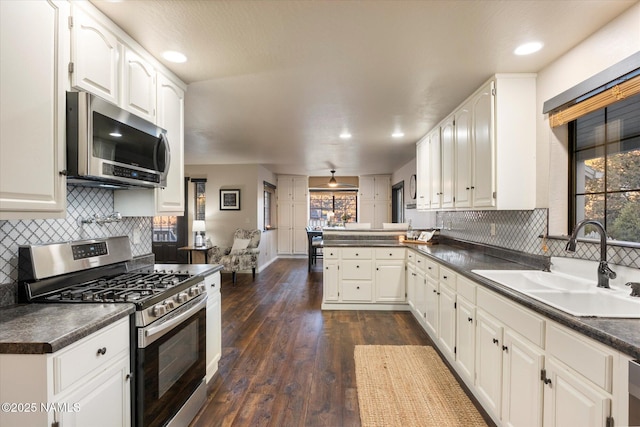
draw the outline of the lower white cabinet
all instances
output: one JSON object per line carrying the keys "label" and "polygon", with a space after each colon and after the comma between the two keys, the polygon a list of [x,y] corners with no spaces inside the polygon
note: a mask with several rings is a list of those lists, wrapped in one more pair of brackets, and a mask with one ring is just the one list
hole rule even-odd
{"label": "lower white cabinet", "polygon": [[323,251],[324,262],[323,279],[323,309],[406,309],[407,304],[406,271],[406,248],[387,248],[349,247],[341,248],[325,247]]}
{"label": "lower white cabinet", "polygon": [[[54,353],[46,354],[0,354],[0,398],[2,402],[17,403],[16,411],[0,411],[0,426],[44,426],[56,424],[61,427],[76,426],[131,426],[131,388],[130,377],[129,316],[118,321]],[[27,404],[32,406],[25,410]]]}
{"label": "lower white cabinet", "polygon": [[206,330],[206,382],[209,382],[218,369],[218,364],[221,357],[222,350],[221,333],[221,294],[220,292],[221,278],[219,271],[205,277],[205,285],[207,289]]}
{"label": "lower white cabinet", "polygon": [[414,251],[408,255],[407,284],[409,303],[412,313],[497,425],[519,427],[553,427],[576,426],[598,427],[627,425],[627,386],[626,367],[631,358],[501,296],[460,274],[456,274],[442,265]]}

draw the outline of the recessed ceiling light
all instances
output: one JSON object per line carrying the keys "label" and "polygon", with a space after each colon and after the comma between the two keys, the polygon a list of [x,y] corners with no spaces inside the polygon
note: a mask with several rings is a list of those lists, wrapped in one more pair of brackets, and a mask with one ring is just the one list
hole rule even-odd
{"label": "recessed ceiling light", "polygon": [[405,134],[404,133],[400,131],[397,131],[391,134],[393,135],[390,135],[394,138],[399,138],[404,137]]}
{"label": "recessed ceiling light", "polygon": [[187,61],[187,58],[183,53],[175,51],[164,51],[162,55],[164,59],[171,62],[178,63],[183,63]]}
{"label": "recessed ceiling light", "polygon": [[517,55],[526,55],[534,53],[540,50],[543,46],[544,45],[540,42],[529,42],[531,43],[526,43],[519,46],[515,49],[514,53]]}
{"label": "recessed ceiling light", "polygon": [[344,132],[343,132],[338,136],[342,139],[349,139],[353,136],[348,132],[346,131]]}

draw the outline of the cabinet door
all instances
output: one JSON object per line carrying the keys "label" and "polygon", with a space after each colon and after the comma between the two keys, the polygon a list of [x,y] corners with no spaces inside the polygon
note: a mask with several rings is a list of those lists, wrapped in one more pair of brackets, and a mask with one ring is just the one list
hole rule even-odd
{"label": "cabinet door", "polygon": [[502,343],[503,327],[495,320],[490,316],[481,310],[477,310],[476,338],[476,388],[479,394],[482,399],[483,407],[496,416],[499,417],[501,413],[502,357]]}
{"label": "cabinet door", "polygon": [[416,269],[415,286],[415,294],[414,301],[415,309],[419,322],[420,320],[421,325],[425,325],[427,307],[426,309],[427,280],[425,274],[421,270]]}
{"label": "cabinet door", "polygon": [[293,200],[300,202],[306,202],[308,193],[308,178],[305,176],[298,177],[294,177],[292,180],[292,196]]}
{"label": "cabinet door", "polygon": [[447,286],[440,283],[438,295],[439,300],[438,313],[438,321],[439,333],[438,335],[439,345],[444,354],[449,356],[451,361],[455,361],[456,331],[456,293]]}
{"label": "cabinet door", "polygon": [[430,209],[439,209],[442,205],[442,166],[440,128],[436,128],[434,132],[431,133],[429,144],[429,167],[430,171],[429,175],[430,183]]}
{"label": "cabinet door", "polygon": [[[108,427],[113,426],[130,426],[131,422],[130,409],[131,405],[130,392],[130,363],[128,357],[122,359],[117,363],[78,390],[66,396],[60,396],[59,404],[68,406],[68,410],[55,413],[60,425],[67,427],[100,426]],[[74,408],[73,404],[77,404],[77,411]]]}
{"label": "cabinet door", "polygon": [[115,104],[119,104],[118,89],[119,91],[118,71],[120,51],[120,46],[116,37],[111,32],[78,6],[73,4],[73,24],[71,32],[72,40],[71,59],[74,65],[71,75],[71,83],[74,88],[85,90]]}
{"label": "cabinet door", "polygon": [[471,128],[471,113],[469,104],[466,104],[455,113],[455,182],[454,189],[455,207],[469,207],[471,202],[471,192],[472,188],[470,171],[471,167]]}
{"label": "cabinet door", "polygon": [[438,307],[438,282],[430,277],[426,277],[425,298],[425,323],[427,328],[427,332],[431,335],[432,339],[436,342],[438,335],[438,322],[439,318]]}
{"label": "cabinet door", "polygon": [[24,2],[0,1],[0,50],[1,54],[0,73],[2,92],[0,108],[0,219],[61,218],[65,216],[66,202],[66,178],[60,174],[66,163],[65,146],[65,97],[69,43],[67,28],[68,6],[67,2]]}
{"label": "cabinet door", "polygon": [[358,213],[359,215],[359,222],[366,223],[371,223],[373,227],[373,225],[375,222],[375,205],[376,205],[374,200],[360,200],[360,208]]}
{"label": "cabinet door", "polygon": [[289,177],[283,177],[285,176],[277,178],[277,197],[279,201],[293,201],[293,180]]}
{"label": "cabinet door", "polygon": [[390,200],[391,186],[390,176],[374,176],[375,192],[375,199],[381,201]]}
{"label": "cabinet door", "polygon": [[375,300],[378,302],[406,302],[406,297],[404,260],[385,260],[385,262],[376,262],[375,281],[376,295]]}
{"label": "cabinet door", "polygon": [[184,163],[183,159],[184,147],[184,92],[165,76],[158,74],[157,97],[157,122],[159,126],[166,130],[171,152],[171,159],[169,171],[167,178],[167,186],[162,189],[156,189],[156,214],[184,215]]}
{"label": "cabinet door", "polygon": [[391,200],[376,200],[374,203],[374,217],[372,222],[371,220],[371,227],[381,229],[384,222],[390,222]]}
{"label": "cabinet door", "polygon": [[206,330],[207,334],[206,341],[206,358],[207,362],[206,373],[206,381],[209,382],[218,369],[218,363],[221,357],[222,346],[221,339],[221,299],[220,286],[221,282],[220,273],[217,272],[205,278],[205,283],[207,287],[208,299],[206,313]]}
{"label": "cabinet door", "polygon": [[458,295],[457,299],[456,322],[456,363],[459,373],[469,381],[469,384],[473,384],[475,373],[475,306],[463,298]]}
{"label": "cabinet door", "polygon": [[131,49],[125,46],[123,48],[124,52],[123,59],[122,103],[124,108],[136,115],[154,123],[156,122],[156,72],[152,65]]}
{"label": "cabinet door", "polygon": [[278,253],[285,254],[291,254],[293,249],[292,246],[292,232],[293,234],[292,221],[293,221],[291,203],[286,201],[281,201],[279,200],[277,208],[278,218]]}
{"label": "cabinet door", "polygon": [[292,203],[292,210],[293,220],[292,224],[293,254],[307,254],[308,248],[308,240],[306,232],[306,226],[308,222],[308,204],[304,201],[296,201]]}
{"label": "cabinet door", "polygon": [[504,365],[503,380],[502,420],[505,426],[538,427],[542,426],[543,390],[543,383],[539,377],[544,365],[543,351],[508,329],[504,333],[503,354],[503,361]]}
{"label": "cabinet door", "polygon": [[375,183],[375,178],[372,176],[359,176],[359,191],[361,200],[375,200],[375,190],[376,192]]}
{"label": "cabinet door", "polygon": [[338,260],[330,259],[324,259],[323,284],[323,301],[339,301],[338,285],[339,281],[338,274]]}
{"label": "cabinet door", "polygon": [[406,273],[406,277],[407,301],[410,307],[410,309],[414,314],[414,316],[416,312],[415,307],[415,301],[416,273],[414,264],[410,263],[407,267]]}
{"label": "cabinet door", "polygon": [[430,194],[430,189],[429,185],[430,181],[429,176],[430,172],[429,167],[429,159],[430,137],[427,136],[417,143],[416,150],[416,167],[417,179],[416,186],[417,184],[416,193],[416,208],[420,210],[426,210],[430,208],[430,204],[429,200]]}
{"label": "cabinet door", "polygon": [[494,97],[493,93],[494,83],[495,82],[491,81],[481,89],[472,101],[472,133],[474,141],[473,148],[473,175],[472,179],[473,185],[472,197],[473,197],[472,203],[474,207],[491,207],[495,206],[495,199],[493,195],[495,190],[495,167],[494,122]]}
{"label": "cabinet door", "polygon": [[589,427],[599,427],[607,425],[607,419],[611,413],[611,399],[602,391],[591,385],[563,366],[552,357],[546,360],[546,375],[550,382],[545,386],[544,397],[544,427],[576,426]]}
{"label": "cabinet door", "polygon": [[441,127],[441,139],[442,161],[441,165],[442,181],[441,186],[442,190],[441,199],[441,204],[442,208],[450,208],[454,207],[454,193],[455,189],[454,184],[455,177],[454,173],[455,169],[455,137],[454,118],[451,114],[443,123]]}

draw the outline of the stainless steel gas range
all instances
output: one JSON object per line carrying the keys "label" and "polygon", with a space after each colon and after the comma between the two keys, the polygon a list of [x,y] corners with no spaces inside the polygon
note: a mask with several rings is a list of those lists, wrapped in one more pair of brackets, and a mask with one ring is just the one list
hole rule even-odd
{"label": "stainless steel gas range", "polygon": [[130,270],[128,266],[132,258],[129,237],[123,236],[108,238],[23,246],[19,247],[19,301],[35,303],[128,303],[136,306],[132,338],[132,403],[133,425],[146,427],[188,425],[206,400],[205,372],[206,368],[206,314],[207,295],[203,278],[188,271],[156,271],[152,268]]}

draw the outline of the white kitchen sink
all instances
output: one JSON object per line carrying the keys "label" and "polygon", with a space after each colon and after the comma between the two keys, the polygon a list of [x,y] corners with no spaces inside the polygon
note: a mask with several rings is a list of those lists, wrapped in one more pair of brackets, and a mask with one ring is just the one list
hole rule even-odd
{"label": "white kitchen sink", "polygon": [[580,277],[558,272],[547,272],[531,270],[472,270],[474,273],[529,296],[551,306],[575,316],[630,318],[640,318],[640,298],[630,296],[630,289],[624,286],[616,285],[611,285],[611,289],[598,288],[596,280],[590,280]]}

